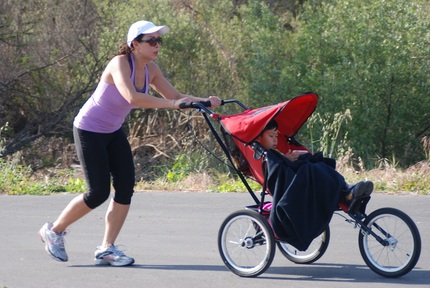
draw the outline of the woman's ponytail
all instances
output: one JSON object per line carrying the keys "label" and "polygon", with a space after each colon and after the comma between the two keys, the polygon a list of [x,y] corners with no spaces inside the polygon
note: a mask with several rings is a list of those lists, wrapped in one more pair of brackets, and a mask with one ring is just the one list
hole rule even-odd
{"label": "woman's ponytail", "polygon": [[121,44],[118,50],[117,56],[118,55],[125,55],[130,54],[133,49],[128,46],[127,43],[122,43],[124,44]]}

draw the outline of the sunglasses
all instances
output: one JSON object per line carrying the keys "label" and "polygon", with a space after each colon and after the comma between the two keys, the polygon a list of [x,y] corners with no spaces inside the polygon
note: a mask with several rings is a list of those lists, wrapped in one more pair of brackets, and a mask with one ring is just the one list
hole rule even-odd
{"label": "sunglasses", "polygon": [[148,39],[142,39],[137,42],[143,43],[141,42],[147,43],[151,46],[154,47],[158,44],[162,45],[162,38],[160,37],[152,37]]}

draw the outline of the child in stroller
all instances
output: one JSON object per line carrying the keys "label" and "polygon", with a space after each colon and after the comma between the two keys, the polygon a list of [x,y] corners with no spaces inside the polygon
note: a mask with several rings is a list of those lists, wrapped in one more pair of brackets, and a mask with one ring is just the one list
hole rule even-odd
{"label": "child in stroller", "polygon": [[[278,125],[276,121],[272,119],[266,126],[256,140],[265,150],[275,150],[278,143]],[[370,195],[373,191],[373,183],[370,181],[360,181],[354,185],[350,185],[344,182],[344,187],[341,191],[345,199],[349,204],[353,199],[364,195],[366,196]],[[312,156],[308,150],[293,150],[289,149],[283,156],[284,156],[289,160],[285,162],[291,164],[290,166],[295,170],[300,163],[292,163],[298,160],[309,160]],[[328,161],[325,158],[325,162],[330,162],[329,166],[335,166],[334,161]]]}
{"label": "child in stroller", "polygon": [[[314,238],[323,232],[330,221],[334,211],[338,208],[341,201],[354,208],[353,202],[371,194],[373,190],[373,183],[369,181],[361,181],[354,185],[348,185],[342,175],[335,170],[335,160],[323,157],[321,152],[311,154],[305,147],[298,144],[294,139],[292,143],[279,143],[283,152],[276,150],[278,143],[278,125],[276,121],[271,119],[254,141],[266,151],[267,188],[273,198],[270,209],[270,221],[277,237],[293,245],[300,250],[306,250]],[[289,141],[283,138],[284,141]]]}

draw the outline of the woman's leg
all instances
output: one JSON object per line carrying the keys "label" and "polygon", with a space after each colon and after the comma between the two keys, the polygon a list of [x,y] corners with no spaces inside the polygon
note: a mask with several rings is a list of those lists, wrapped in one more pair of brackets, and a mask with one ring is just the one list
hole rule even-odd
{"label": "woman's leg", "polygon": [[121,130],[114,133],[114,138],[110,143],[108,147],[110,171],[113,179],[112,183],[115,190],[115,196],[111,201],[108,208],[105,219],[105,232],[102,244],[95,252],[95,265],[101,265],[124,266],[130,265],[134,263],[134,259],[127,256],[114,245],[117,238],[123,226],[129,210],[135,182],[134,167],[133,159],[129,143],[124,133]]}
{"label": "woman's leg", "polygon": [[54,223],[51,230],[57,233],[61,233],[70,225],[78,220],[103,203],[110,196],[110,177],[108,156],[107,149],[109,141],[112,139],[112,135],[106,134],[94,133],[80,130],[75,127],[73,130],[76,149],[80,164],[83,171],[88,188],[88,192],[74,198],[66,207]]}
{"label": "woman's leg", "polygon": [[102,247],[106,248],[115,244],[115,241],[121,230],[129,211],[132,195],[134,191],[135,177],[134,164],[130,146],[126,136],[122,130],[115,132],[114,138],[110,143],[108,147],[109,159],[109,165],[113,180],[112,183],[115,190],[115,196],[111,201],[106,214],[105,221],[105,232],[102,244]]}
{"label": "woman's leg", "polygon": [[66,230],[67,227],[89,213],[92,209],[88,207],[83,198],[83,194],[81,194],[70,201],[70,202],[62,212],[55,222],[54,221],[51,230],[59,234]]}
{"label": "woman's leg", "polygon": [[104,238],[102,244],[102,248],[107,248],[111,245],[115,245],[115,241],[119,234],[125,221],[126,217],[127,217],[130,205],[125,205],[117,203],[112,199],[108,208],[105,219],[105,231]]}
{"label": "woman's leg", "polygon": [[75,140],[76,149],[87,184],[89,190],[85,194],[75,197],[66,207],[54,223],[46,222],[39,231],[40,238],[45,244],[45,249],[51,257],[59,261],[67,261],[68,257],[64,245],[64,239],[65,231],[67,227],[87,214],[106,200],[110,194],[110,177],[107,147],[112,136],[108,134],[93,133],[80,130],[74,127],[73,132]]}

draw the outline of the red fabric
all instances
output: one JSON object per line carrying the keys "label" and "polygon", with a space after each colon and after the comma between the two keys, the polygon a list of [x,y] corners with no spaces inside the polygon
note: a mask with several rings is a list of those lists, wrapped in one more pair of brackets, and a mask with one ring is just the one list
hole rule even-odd
{"label": "red fabric", "polygon": [[308,93],[296,97],[292,99],[275,105],[267,106],[255,109],[251,109],[247,110],[242,113],[233,115],[221,116],[221,123],[227,132],[232,135],[234,141],[248,162],[250,167],[250,172],[258,183],[264,184],[264,176],[261,165],[262,159],[254,160],[254,151],[248,144],[255,140],[270,120],[275,119],[278,124],[278,131],[279,135],[277,148],[280,152],[285,154],[289,150],[308,150],[303,146],[293,146],[287,142],[287,137],[293,137],[314,111],[316,107],[318,99],[318,95],[314,93]]}
{"label": "red fabric", "polygon": [[300,128],[314,111],[318,100],[318,95],[314,93],[308,93],[296,97],[290,100],[274,105],[253,109],[249,109],[239,114],[221,116],[221,123],[224,127],[226,131],[242,142],[249,143],[255,140],[270,120],[274,118],[278,123],[278,128],[280,135],[291,137],[295,135]]}

